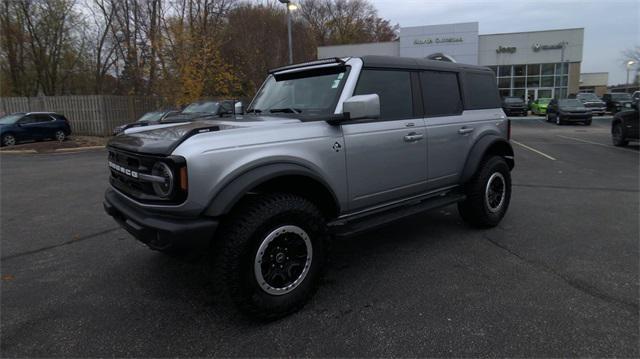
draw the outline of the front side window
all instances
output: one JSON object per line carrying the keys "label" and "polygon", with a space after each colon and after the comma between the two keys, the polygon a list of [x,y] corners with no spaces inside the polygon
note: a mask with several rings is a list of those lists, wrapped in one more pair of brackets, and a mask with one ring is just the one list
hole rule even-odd
{"label": "front side window", "polygon": [[250,108],[246,109],[248,113],[279,114],[295,114],[303,119],[310,116],[327,116],[333,113],[340,93],[348,77],[349,67],[339,66],[325,69],[313,69],[305,70],[291,74],[281,74],[270,75],[256,96]]}
{"label": "front side window", "polygon": [[460,93],[457,73],[449,72],[425,71],[421,75],[422,90],[425,116],[432,116],[455,115],[462,113],[462,102]]}
{"label": "front side window", "polygon": [[393,120],[411,118],[413,117],[413,106],[410,75],[410,71],[380,70],[364,69],[361,73],[355,90],[353,95],[378,94],[380,101],[380,116],[382,120]]}
{"label": "front side window", "polygon": [[145,114],[138,120],[138,122],[151,121],[159,121],[162,117],[164,113],[162,112],[149,112]]}

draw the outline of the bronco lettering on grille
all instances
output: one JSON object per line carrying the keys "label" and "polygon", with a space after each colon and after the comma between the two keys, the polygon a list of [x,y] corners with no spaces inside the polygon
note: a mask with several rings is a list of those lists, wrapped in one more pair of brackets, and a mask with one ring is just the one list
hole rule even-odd
{"label": "bronco lettering on grille", "polygon": [[109,162],[109,167],[116,171],[129,176],[137,179],[138,177],[138,172],[128,169],[110,161]]}

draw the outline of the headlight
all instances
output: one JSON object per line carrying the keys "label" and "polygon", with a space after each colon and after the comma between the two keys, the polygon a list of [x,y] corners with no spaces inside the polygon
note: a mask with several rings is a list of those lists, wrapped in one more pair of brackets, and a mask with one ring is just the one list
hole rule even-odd
{"label": "headlight", "polygon": [[164,178],[165,182],[164,183],[154,182],[152,184],[154,192],[160,197],[165,198],[170,196],[172,192],[174,184],[174,178],[173,173],[171,169],[166,163],[162,162],[156,162],[152,168],[152,175]]}

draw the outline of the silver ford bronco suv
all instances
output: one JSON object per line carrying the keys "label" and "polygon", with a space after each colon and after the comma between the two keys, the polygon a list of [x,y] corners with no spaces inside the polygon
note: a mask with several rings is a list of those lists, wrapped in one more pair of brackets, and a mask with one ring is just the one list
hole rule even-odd
{"label": "silver ford bronco suv", "polygon": [[359,58],[327,59],[273,69],[242,116],[231,118],[133,128],[109,141],[110,188],[105,193],[104,208],[123,228],[152,249],[169,253],[182,250],[210,253],[220,286],[243,313],[258,319],[276,319],[300,309],[316,290],[327,254],[327,240],[356,234],[428,210],[456,203],[463,220],[476,227],[496,227],[507,211],[511,193],[510,171],[514,168],[513,150],[509,142],[510,124],[501,107],[494,73],[484,67],[410,58],[367,56]]}

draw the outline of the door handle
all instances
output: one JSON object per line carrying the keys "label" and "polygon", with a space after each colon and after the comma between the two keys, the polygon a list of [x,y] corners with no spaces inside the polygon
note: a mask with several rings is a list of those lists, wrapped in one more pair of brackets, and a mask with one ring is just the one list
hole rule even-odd
{"label": "door handle", "polygon": [[424,136],[423,134],[419,134],[415,132],[412,132],[407,135],[404,136],[404,141],[409,142],[413,142],[418,141],[424,138]]}
{"label": "door handle", "polygon": [[460,134],[463,135],[468,134],[474,131],[474,128],[470,127],[463,127],[458,130],[459,135]]}

